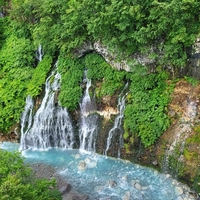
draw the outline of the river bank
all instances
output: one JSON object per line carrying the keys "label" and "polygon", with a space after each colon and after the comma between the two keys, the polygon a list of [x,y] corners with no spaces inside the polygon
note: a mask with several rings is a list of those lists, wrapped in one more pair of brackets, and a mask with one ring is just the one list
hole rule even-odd
{"label": "river bank", "polygon": [[35,164],[31,164],[30,166],[33,170],[34,173],[37,178],[43,178],[50,179],[55,178],[56,180],[57,187],[60,192],[61,192],[62,196],[62,200],[88,200],[89,198],[87,195],[83,195],[79,193],[67,182],[60,177],[56,171],[56,169],[48,165],[42,163],[39,163]]}
{"label": "river bank", "polygon": [[[70,183],[69,183],[65,180],[56,172],[56,168],[53,167],[49,165],[42,163],[38,163],[34,164],[30,164],[28,165],[32,168],[34,175],[38,178],[50,179],[54,178],[56,179],[56,183],[57,189],[61,192],[62,198],[62,200],[87,200],[89,199],[87,195],[81,194],[76,191],[71,185]],[[7,142],[19,143],[18,142],[19,138],[17,137],[19,136],[13,133],[14,134],[4,135],[0,135],[0,143]]]}

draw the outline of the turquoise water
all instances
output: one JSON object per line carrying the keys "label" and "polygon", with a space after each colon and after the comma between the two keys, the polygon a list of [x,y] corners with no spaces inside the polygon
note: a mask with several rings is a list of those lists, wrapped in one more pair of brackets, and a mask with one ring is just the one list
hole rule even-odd
{"label": "turquoise water", "polygon": [[[88,195],[91,200],[97,199],[102,200],[106,199],[117,200],[123,199],[138,200],[174,200],[189,199],[189,188],[174,180],[167,175],[158,172],[152,169],[140,166],[123,160],[107,157],[93,153],[81,152],[78,150],[64,150],[52,148],[48,150],[27,150],[22,153],[27,163],[46,163],[56,168],[58,173],[65,179],[79,192]],[[18,144],[8,143],[2,143],[0,147],[11,151],[18,150],[19,146]]]}

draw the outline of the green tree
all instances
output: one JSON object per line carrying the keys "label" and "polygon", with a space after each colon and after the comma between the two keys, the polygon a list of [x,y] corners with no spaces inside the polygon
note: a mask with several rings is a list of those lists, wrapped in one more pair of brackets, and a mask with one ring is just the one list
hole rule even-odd
{"label": "green tree", "polygon": [[0,165],[0,199],[3,200],[25,200],[29,199],[36,200],[57,200],[61,199],[61,197],[60,193],[56,190],[55,179],[50,180],[42,179],[36,179],[34,176],[30,167],[24,163],[24,160],[19,152],[16,152],[12,153],[7,151],[1,150],[0,151],[1,156]]}
{"label": "green tree", "polygon": [[27,84],[30,78],[31,78],[34,52],[31,43],[29,39],[21,38],[11,35],[10,37],[6,38],[6,42],[0,52],[0,78],[1,76],[0,83],[0,131],[6,131],[11,126],[18,121],[23,110],[24,104],[24,100],[26,96],[26,92]]}

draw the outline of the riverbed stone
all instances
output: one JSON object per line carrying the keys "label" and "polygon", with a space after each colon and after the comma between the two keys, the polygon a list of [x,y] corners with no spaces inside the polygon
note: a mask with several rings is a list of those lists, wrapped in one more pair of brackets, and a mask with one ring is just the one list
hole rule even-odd
{"label": "riverbed stone", "polygon": [[134,188],[134,186],[136,182],[136,180],[131,180],[131,184]]}
{"label": "riverbed stone", "polygon": [[82,195],[81,198],[81,200],[89,200],[89,197],[86,195]]}
{"label": "riverbed stone", "polygon": [[122,176],[121,180],[125,182],[127,182],[128,179],[127,176]]}
{"label": "riverbed stone", "polygon": [[134,185],[137,190],[141,190],[142,188],[140,184],[139,183],[135,183],[135,185]]}
{"label": "riverbed stone", "polygon": [[171,175],[170,174],[166,174],[166,178],[171,178]]}
{"label": "riverbed stone", "polygon": [[46,179],[56,178],[57,182],[56,187],[57,185],[57,189],[61,192],[62,198],[62,200],[87,200],[89,199],[87,195],[83,195],[79,193],[73,188],[71,186],[67,181],[63,179],[56,173],[56,169],[50,166],[43,163],[35,163],[37,164],[32,164],[31,167],[32,168],[34,173],[37,178],[48,178]]}
{"label": "riverbed stone", "polygon": [[122,196],[122,200],[130,200],[131,195],[130,191],[126,191],[124,195]]}
{"label": "riverbed stone", "polygon": [[87,158],[83,161],[86,163],[88,168],[95,168],[97,166],[97,162],[93,161],[88,158]]}
{"label": "riverbed stone", "polygon": [[195,196],[191,194],[189,196],[190,199],[195,199]]}
{"label": "riverbed stone", "polygon": [[175,188],[175,192],[178,196],[179,195],[183,194],[183,189],[181,187],[177,187]]}
{"label": "riverbed stone", "polygon": [[59,190],[61,193],[61,195],[63,195],[70,191],[71,189],[71,185],[68,183],[64,183],[59,189]]}
{"label": "riverbed stone", "polygon": [[156,160],[151,163],[155,166],[158,165],[158,161]]}
{"label": "riverbed stone", "polygon": [[111,187],[116,187],[117,183],[116,181],[110,180],[109,179],[108,185]]}
{"label": "riverbed stone", "polygon": [[154,171],[154,175],[158,175],[158,171]]}
{"label": "riverbed stone", "polygon": [[80,154],[76,154],[75,157],[75,159],[79,159],[80,158]]}
{"label": "riverbed stone", "polygon": [[175,180],[173,180],[172,183],[173,185],[177,185],[179,183]]}
{"label": "riverbed stone", "polygon": [[95,192],[99,193],[105,188],[102,186],[97,186],[94,188]]}
{"label": "riverbed stone", "polygon": [[85,161],[80,161],[78,166],[78,170],[83,171],[87,168],[87,165]]}

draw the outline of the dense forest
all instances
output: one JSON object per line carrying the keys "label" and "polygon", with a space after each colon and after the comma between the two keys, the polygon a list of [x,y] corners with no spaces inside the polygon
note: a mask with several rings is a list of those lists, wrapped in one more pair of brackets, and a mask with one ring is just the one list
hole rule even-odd
{"label": "dense forest", "polygon": [[[85,68],[88,68],[88,75],[94,83],[98,81],[102,82],[101,86],[95,90],[97,98],[107,95],[112,95],[129,81],[129,91],[125,113],[124,126],[125,132],[124,137],[129,139],[136,136],[140,138],[142,143],[147,147],[154,143],[161,134],[166,130],[170,123],[166,110],[173,87],[173,80],[169,86],[165,80],[172,78],[167,69],[172,69],[176,72],[187,65],[188,59],[192,52],[192,46],[200,32],[199,20],[200,2],[196,0],[169,0],[164,1],[152,0],[148,1],[132,0],[111,0],[107,1],[101,0],[71,0],[67,1],[41,0],[0,0],[0,7],[0,123],[0,132],[6,133],[19,124],[21,114],[23,111],[27,95],[37,98],[41,93],[46,77],[57,61],[58,69],[62,77],[61,90],[59,96],[60,103],[69,110],[77,110],[83,90],[80,86]],[[110,53],[115,56],[117,63],[126,60],[130,67],[130,71],[118,71],[108,64],[102,56],[92,51],[86,53],[81,57],[76,56],[76,51],[88,42],[93,43],[98,42],[107,48]],[[151,66],[141,64],[136,61],[134,54],[141,54],[153,60],[154,73],[150,73]],[[44,58],[39,63],[36,53],[41,44]]]}

